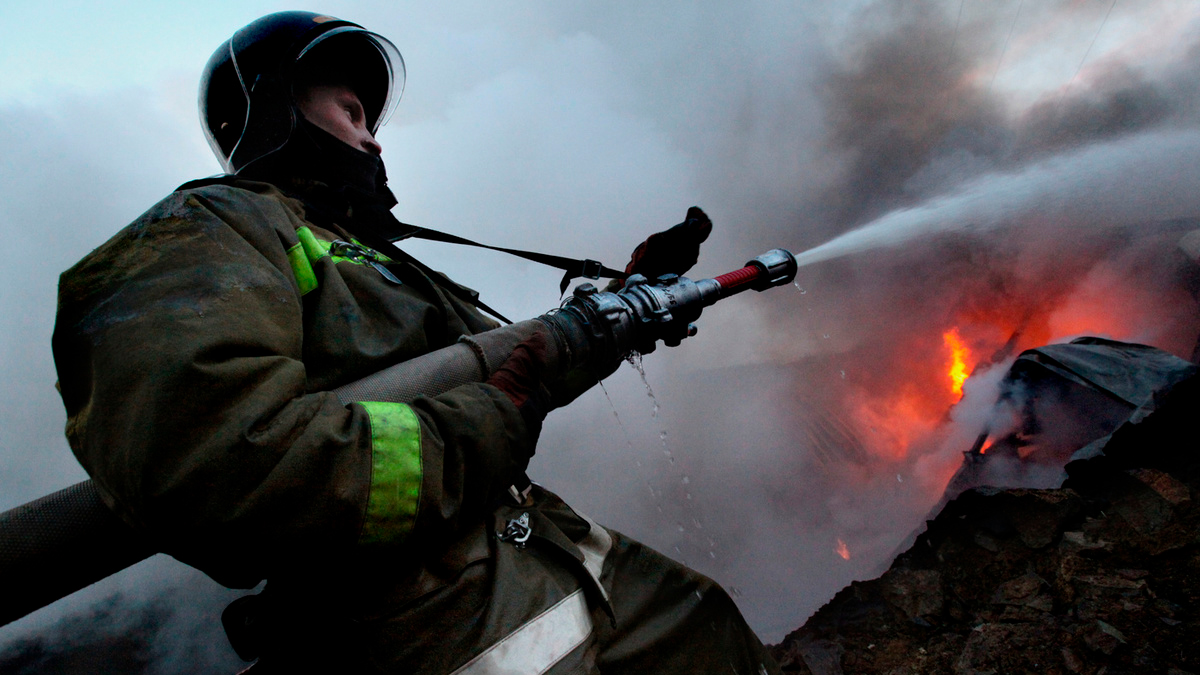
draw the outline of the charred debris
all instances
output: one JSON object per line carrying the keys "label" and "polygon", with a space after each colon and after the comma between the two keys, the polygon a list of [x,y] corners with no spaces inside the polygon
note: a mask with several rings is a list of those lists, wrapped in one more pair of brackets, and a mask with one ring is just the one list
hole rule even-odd
{"label": "charred debris", "polygon": [[[1037,436],[1053,430],[1033,403],[1019,405],[1008,429],[982,432],[925,528],[878,579],[852,583],[773,649],[785,672],[830,675],[845,673],[1077,673],[1091,675],[1155,672],[1183,675],[1200,671],[1200,459],[1195,412],[1200,408],[1200,376],[1185,361],[1139,346],[1086,338],[1078,343],[1027,351],[1010,372],[998,409],[1012,403],[1015,391],[1023,391],[1026,402],[1053,399],[1059,415],[1073,406],[1103,403],[1089,434],[1076,428],[1052,450],[1065,464],[1061,486],[1042,489],[989,487],[985,484],[998,477],[997,467],[1055,463],[1055,459],[1035,455]],[[1127,400],[1152,390],[1144,404],[1136,407]]]}

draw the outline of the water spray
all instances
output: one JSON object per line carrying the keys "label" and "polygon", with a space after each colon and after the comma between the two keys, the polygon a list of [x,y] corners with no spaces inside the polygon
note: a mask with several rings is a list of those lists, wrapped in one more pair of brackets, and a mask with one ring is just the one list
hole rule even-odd
{"label": "water spray", "polygon": [[795,256],[800,267],[872,250],[898,247],[927,236],[948,233],[983,233],[1031,219],[1052,224],[1062,236],[1077,237],[1090,231],[1111,229],[1134,223],[1160,222],[1178,218],[1195,218],[1200,212],[1200,196],[1192,185],[1200,171],[1200,132],[1191,129],[1158,131],[1086,146],[1010,171],[998,171],[971,178],[949,192],[910,207],[897,209]]}

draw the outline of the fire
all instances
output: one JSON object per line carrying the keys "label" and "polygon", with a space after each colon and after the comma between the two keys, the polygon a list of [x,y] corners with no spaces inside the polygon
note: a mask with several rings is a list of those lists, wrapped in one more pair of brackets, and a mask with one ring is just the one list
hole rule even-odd
{"label": "fire", "polygon": [[[1200,314],[1185,289],[1164,286],[1157,281],[1144,288],[1137,283],[1137,270],[1096,268],[1071,287],[1012,278],[998,285],[995,280],[968,278],[945,296],[955,304],[943,307],[930,300],[937,312],[927,323],[914,319],[901,331],[890,331],[878,340],[866,339],[831,365],[832,381],[843,367],[845,373],[830,390],[842,412],[845,425],[860,442],[859,463],[895,464],[923,462],[928,472],[945,443],[958,443],[965,452],[979,431],[974,411],[992,404],[990,391],[1020,352],[1087,334],[1156,345],[1175,353],[1190,353],[1195,343],[1194,325],[1200,324]],[[964,398],[966,381],[974,375],[990,374],[974,392],[979,398],[970,410],[951,411]],[[987,454],[998,451],[990,439],[976,451]]]}
{"label": "fire", "polygon": [[928,390],[913,383],[905,383],[886,396],[862,395],[855,403],[856,429],[870,440],[868,446],[871,453],[877,457],[893,461],[901,461],[907,456],[909,448],[914,442],[934,431],[941,422],[945,409],[951,402],[940,396],[930,396]]}
{"label": "fire", "polygon": [[951,363],[947,374],[951,381],[951,387],[957,401],[962,397],[964,384],[970,374],[967,362],[970,357],[970,352],[963,342],[957,328],[953,328],[943,334],[943,340],[951,355]]}
{"label": "fire", "polygon": [[850,560],[850,553],[847,546],[844,541],[839,538],[837,541],[837,545],[834,550],[842,559],[846,560]]}

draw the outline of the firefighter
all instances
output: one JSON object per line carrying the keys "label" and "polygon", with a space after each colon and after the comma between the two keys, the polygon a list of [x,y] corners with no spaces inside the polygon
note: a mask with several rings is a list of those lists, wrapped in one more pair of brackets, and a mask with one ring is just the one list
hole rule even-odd
{"label": "firefighter", "polygon": [[[617,367],[606,363],[585,374],[556,372],[544,361],[547,336],[537,332],[486,380],[406,403],[338,400],[333,388],[499,325],[479,311],[477,296],[386,243],[404,228],[396,219],[375,133],[394,108],[404,82],[404,63],[392,42],[353,23],[306,12],[281,12],[253,21],[220,46],[205,68],[199,104],[205,133],[227,174],[184,185],[63,274],[53,343],[71,446],[111,509],[166,552],[232,588],[251,588],[266,578],[265,590],[235,602],[222,617],[234,647],[258,675],[289,672],[435,673],[757,673],[778,671],[724,590],[703,576],[586,517],[524,477],[544,416]],[[639,246],[628,271],[684,272],[711,226],[697,208],[686,224]]]}

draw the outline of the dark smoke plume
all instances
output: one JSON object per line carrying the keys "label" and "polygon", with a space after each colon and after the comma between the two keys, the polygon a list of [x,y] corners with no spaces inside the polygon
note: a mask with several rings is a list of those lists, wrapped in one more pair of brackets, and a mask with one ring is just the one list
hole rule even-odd
{"label": "dark smoke plume", "polygon": [[[405,45],[413,77],[398,119],[381,135],[402,218],[498,244],[597,257],[616,265],[648,233],[675,223],[692,202],[704,206],[717,224],[695,275],[721,274],[769,247],[808,248],[890,215],[955,201],[1004,207],[984,229],[976,219],[804,268],[797,285],[715,306],[700,321],[700,334],[676,350],[660,349],[643,363],[659,409],[632,368],[549,418],[531,474],[589,515],[686,561],[727,586],[764,640],[780,639],[852,579],[872,576],[924,516],[989,414],[1000,376],[1020,348],[1086,331],[1146,342],[1188,358],[1200,331],[1189,263],[1175,244],[1196,222],[1200,179],[1178,150],[1196,144],[1200,42],[1145,64],[1134,53],[1095,51],[1074,74],[1104,17],[1108,2],[1007,3],[915,2],[836,3],[800,10],[764,3],[724,8],[626,3],[596,11],[572,6],[489,15],[497,23],[440,24],[414,7],[402,22],[390,6],[356,19]],[[42,265],[56,274],[179,182],[216,170],[176,139],[194,137],[194,126],[152,127],[153,111],[115,102],[105,108],[104,134],[80,134],[88,118],[68,105],[62,130],[7,109],[9,147],[21,148],[20,135],[94,149],[67,176],[11,171],[5,207],[33,250],[35,224],[50,218],[62,245]],[[471,253],[413,249],[420,258],[483,291],[486,300],[513,316],[532,316],[555,304],[557,276]],[[1006,88],[1006,76],[1060,30],[1073,36],[1063,76],[1025,103]],[[37,429],[20,436],[20,446],[62,448],[48,363],[29,375],[16,363],[5,366],[39,385]],[[166,639],[154,620],[173,621],[154,609],[144,625],[115,606],[82,621],[104,636],[134,634],[139,644]],[[946,389],[946,331],[955,326],[975,355],[975,372],[957,406]],[[3,642],[28,638],[16,652],[45,660],[74,649],[64,633],[44,627],[0,635]],[[53,293],[48,281],[35,302],[5,304],[7,317],[36,317],[48,336]],[[55,211],[47,209],[37,182],[100,186]],[[26,500],[63,485],[63,477],[11,471]],[[132,125],[160,130],[152,144],[92,148]],[[1121,161],[1121,194],[1095,194],[1091,171]],[[1028,175],[1042,176],[1039,202],[996,192]],[[1173,177],[1171,204],[1153,204],[1160,175]],[[94,167],[118,165],[137,191]],[[1108,27],[1141,11],[1120,2]],[[20,166],[39,167],[41,145],[21,156]],[[202,632],[200,643],[227,650],[218,633]],[[6,466],[24,467],[33,460],[17,455]]]}

